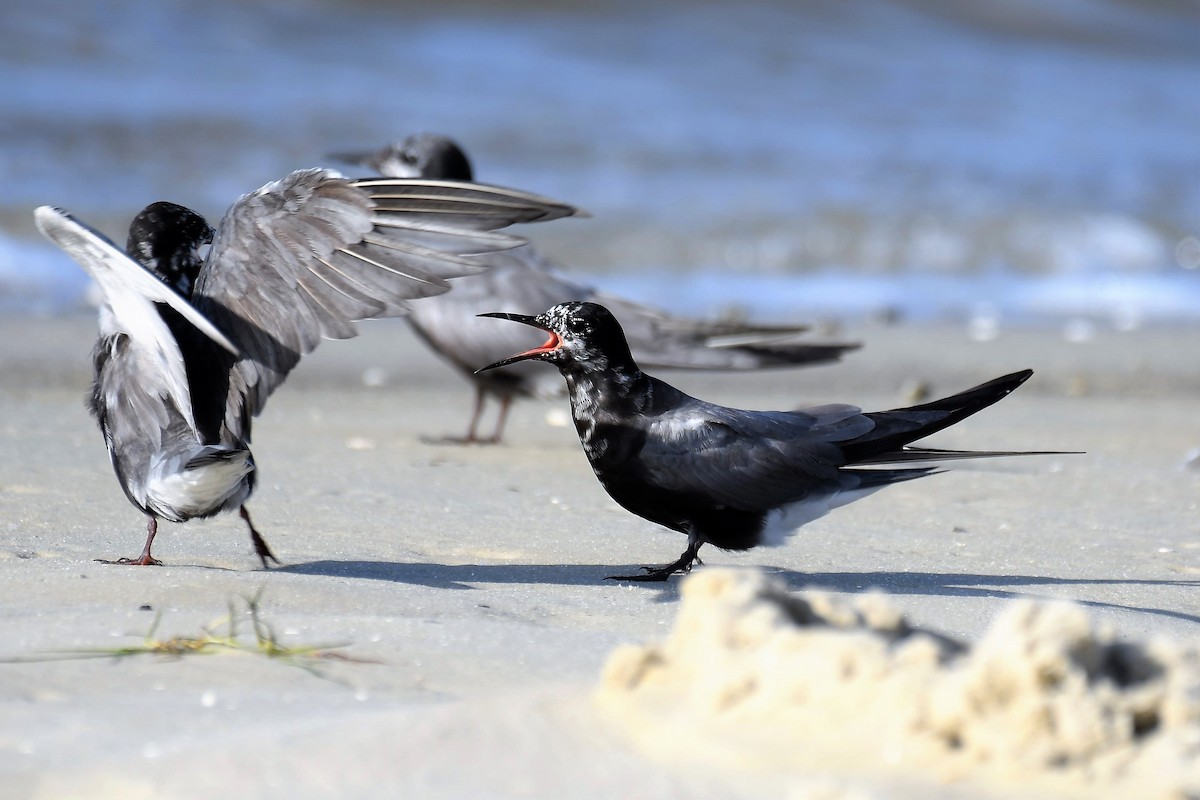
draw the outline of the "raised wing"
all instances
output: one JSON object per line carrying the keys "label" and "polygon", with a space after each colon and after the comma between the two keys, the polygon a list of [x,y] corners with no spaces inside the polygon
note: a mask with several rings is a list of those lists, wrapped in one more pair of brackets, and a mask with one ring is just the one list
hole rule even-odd
{"label": "raised wing", "polygon": [[479,230],[493,230],[513,224],[549,221],[569,216],[586,216],[586,212],[552,199],[520,191],[487,184],[428,179],[368,178],[353,182],[371,195],[380,211],[399,214],[412,223],[430,223]]}
{"label": "raised wing", "polygon": [[244,438],[247,417],[261,412],[267,398],[299,360],[324,338],[348,338],[357,334],[353,321],[405,313],[405,301],[447,291],[449,278],[478,273],[486,268],[470,256],[518,246],[524,240],[491,230],[509,224],[559,218],[574,213],[570,206],[516,191],[441,181],[393,179],[350,180],[331,170],[314,169],[295,172],[239,199],[221,221],[209,257],[194,288],[193,302],[236,342],[244,354],[232,367],[224,411],[225,429],[237,439]]}
{"label": "raised wing", "polygon": [[208,337],[233,354],[239,353],[237,347],[219,330],[184,298],[129,257],[108,238],[62,209],[42,205],[35,210],[35,222],[40,231],[77,261],[99,285],[109,307],[129,326],[136,326],[143,317],[153,317],[153,321],[161,325],[161,319],[149,303],[159,302],[167,304]]}
{"label": "raised wing", "polygon": [[167,399],[195,432],[196,428],[185,365],[180,347],[154,304],[165,304],[222,347],[233,353],[239,352],[229,339],[182,297],[124,253],[105,236],[58,208],[43,206],[35,210],[35,221],[40,231],[77,261],[97,283],[102,295],[101,340],[96,353],[98,383],[94,400],[98,415],[103,407],[126,409],[120,418],[133,429],[126,434],[130,441],[157,441],[167,422]]}

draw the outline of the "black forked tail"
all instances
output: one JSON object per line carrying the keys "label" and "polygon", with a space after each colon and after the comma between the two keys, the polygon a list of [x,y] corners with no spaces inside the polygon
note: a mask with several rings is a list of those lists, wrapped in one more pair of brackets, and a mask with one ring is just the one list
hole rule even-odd
{"label": "black forked tail", "polygon": [[[1033,374],[1032,370],[1023,370],[990,381],[952,396],[905,408],[865,414],[876,423],[876,428],[862,437],[841,446],[849,464],[898,462],[922,460],[943,460],[976,456],[960,451],[941,451],[929,449],[907,451],[900,449],[910,443],[944,429],[997,402],[1021,385]],[[990,452],[982,455],[1010,455],[1015,453]]]}

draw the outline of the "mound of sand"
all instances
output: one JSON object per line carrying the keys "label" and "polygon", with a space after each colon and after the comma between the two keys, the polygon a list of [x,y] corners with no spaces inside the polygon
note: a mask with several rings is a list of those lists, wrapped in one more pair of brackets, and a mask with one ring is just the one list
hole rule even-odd
{"label": "mound of sand", "polygon": [[685,580],[677,623],[663,645],[622,647],[611,655],[595,699],[644,751],[675,763],[792,776],[857,775],[871,785],[920,787],[934,781],[944,792],[994,795],[1168,798],[1200,797],[1200,649],[1170,642],[1127,643],[1094,624],[1082,608],[1068,604],[1010,603],[979,642],[969,647],[930,632],[912,629],[883,596],[863,596],[851,606],[819,593],[793,594],[757,572],[706,569]]}

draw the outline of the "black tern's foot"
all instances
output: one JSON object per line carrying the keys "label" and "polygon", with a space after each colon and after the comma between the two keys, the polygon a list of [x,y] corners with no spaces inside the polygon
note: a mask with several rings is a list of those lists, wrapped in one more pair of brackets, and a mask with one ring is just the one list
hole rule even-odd
{"label": "black tern's foot", "polygon": [[114,560],[104,559],[94,559],[99,563],[121,565],[161,566],[163,562],[148,555],[144,555],[138,558],[132,559],[127,557]]}
{"label": "black tern's foot", "polygon": [[282,566],[282,562],[275,556],[261,535],[252,530],[252,538],[254,545],[256,554],[260,559],[265,570],[269,568],[268,560],[272,561],[278,566]]}
{"label": "black tern's foot", "polygon": [[703,563],[697,554],[703,542],[698,536],[689,540],[689,546],[677,561],[660,567],[654,566],[642,566],[643,574],[627,576],[609,576],[605,579],[648,582],[655,581],[667,581],[671,575],[678,573],[688,574],[695,565]]}
{"label": "black tern's foot", "polygon": [[684,559],[660,567],[654,566],[642,566],[643,573],[629,576],[606,576],[607,580],[650,582],[665,581],[675,574],[688,574],[694,564],[701,563],[698,558],[688,560],[685,564]]}
{"label": "black tern's foot", "polygon": [[425,444],[436,445],[473,446],[479,445],[483,446],[500,444],[500,439],[495,437],[482,438],[465,436],[453,436],[448,435],[440,437],[421,436],[420,441]]}
{"label": "black tern's foot", "polygon": [[268,560],[273,561],[278,565],[282,565],[282,563],[271,551],[265,540],[255,528],[245,507],[244,506],[239,509],[239,514],[248,526],[256,554],[259,557],[264,569],[269,569]]}
{"label": "black tern's foot", "polygon": [[157,532],[157,517],[149,516],[147,520],[147,536],[143,550],[139,557],[135,559],[127,558],[121,558],[116,560],[94,559],[100,563],[126,565],[151,566],[161,566],[162,562],[152,557],[151,552],[152,545]]}

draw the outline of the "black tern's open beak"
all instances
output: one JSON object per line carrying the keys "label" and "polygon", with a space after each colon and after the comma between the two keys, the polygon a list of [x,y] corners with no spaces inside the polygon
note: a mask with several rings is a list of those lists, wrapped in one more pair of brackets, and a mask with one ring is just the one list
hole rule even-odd
{"label": "black tern's open beak", "polygon": [[481,314],[477,316],[510,320],[540,329],[549,335],[547,341],[537,348],[522,352],[476,370],[477,373],[501,367],[524,360],[532,359],[559,349],[562,344],[562,339],[555,332],[544,327],[532,316],[510,313],[495,312]]}

